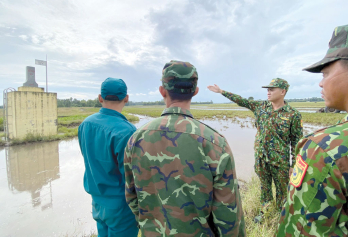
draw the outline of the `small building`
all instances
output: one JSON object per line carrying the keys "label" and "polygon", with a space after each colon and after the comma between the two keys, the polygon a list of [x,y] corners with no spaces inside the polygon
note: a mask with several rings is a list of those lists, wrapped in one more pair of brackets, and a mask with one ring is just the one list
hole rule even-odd
{"label": "small building", "polygon": [[23,139],[29,134],[36,136],[45,136],[56,135],[58,128],[57,119],[58,115],[57,104],[57,93],[50,93],[44,92],[44,88],[40,88],[35,81],[35,67],[27,67],[27,80],[22,86],[18,88],[18,91],[10,91],[4,94],[4,113],[5,119],[4,123],[6,136],[10,139]]}

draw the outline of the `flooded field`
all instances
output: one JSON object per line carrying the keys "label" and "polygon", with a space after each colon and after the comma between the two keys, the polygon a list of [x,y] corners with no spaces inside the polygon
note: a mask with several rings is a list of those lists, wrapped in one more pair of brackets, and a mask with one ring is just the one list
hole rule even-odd
{"label": "flooded field", "polygon": [[[195,110],[220,110],[225,111],[223,110],[234,111],[249,111],[249,109],[241,107],[223,108],[217,108],[205,107],[202,106],[198,107],[193,107],[190,109]],[[319,109],[317,108],[297,108],[297,109],[299,112],[314,113]]]}
{"label": "flooded field", "polygon": [[[75,236],[79,236],[83,233],[87,234],[97,230],[91,215],[91,197],[83,190],[83,180],[84,166],[77,138],[69,140],[40,143],[35,143],[4,148],[0,152],[0,200],[3,205],[0,218],[0,230],[1,236]],[[226,137],[231,147],[235,160],[238,179],[248,180],[253,174],[254,157],[253,152],[253,144],[256,131],[251,120],[214,119],[201,121],[216,129]],[[145,116],[140,116],[140,121],[135,125],[138,127],[153,119]],[[306,134],[318,128],[305,124]]]}

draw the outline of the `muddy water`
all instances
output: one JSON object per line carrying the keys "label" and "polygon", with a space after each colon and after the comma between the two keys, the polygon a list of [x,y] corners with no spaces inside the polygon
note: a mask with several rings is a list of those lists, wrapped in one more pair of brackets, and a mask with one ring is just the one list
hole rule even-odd
{"label": "muddy water", "polygon": [[[80,152],[77,138],[65,141],[60,141],[14,146],[0,150],[0,201],[2,205],[0,219],[0,230],[1,236],[79,236],[90,233],[96,230],[95,223],[91,215],[91,197],[83,189],[83,181],[84,166],[82,157]],[[256,130],[252,125],[252,120],[227,119],[217,120],[203,120],[201,121],[216,129],[226,137],[232,149],[235,160],[238,179],[248,180],[253,173],[254,160],[253,153],[253,143]],[[152,119],[140,115],[140,122],[135,125],[139,127]],[[316,129],[316,127],[309,127],[308,131]]]}
{"label": "muddy water", "polygon": [[[220,110],[227,111],[225,110],[232,111],[249,111],[251,110],[241,107],[225,108],[213,108],[205,107],[201,106],[203,107],[192,107],[191,110]],[[311,113],[315,113],[319,108],[297,108],[298,111],[301,112]]]}

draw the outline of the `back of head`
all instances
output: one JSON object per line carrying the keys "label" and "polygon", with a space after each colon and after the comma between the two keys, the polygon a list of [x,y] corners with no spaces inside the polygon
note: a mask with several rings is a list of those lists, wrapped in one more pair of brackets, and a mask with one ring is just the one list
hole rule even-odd
{"label": "back of head", "polygon": [[177,61],[172,59],[170,62],[166,63],[162,71],[162,86],[168,91],[169,95],[172,100],[181,101],[186,101],[191,100],[197,87],[198,75],[196,68],[188,62]]}
{"label": "back of head", "polygon": [[108,77],[102,84],[101,87],[101,97],[102,97],[104,101],[112,103],[118,103],[122,101],[127,95],[127,87],[125,83],[122,79]]}

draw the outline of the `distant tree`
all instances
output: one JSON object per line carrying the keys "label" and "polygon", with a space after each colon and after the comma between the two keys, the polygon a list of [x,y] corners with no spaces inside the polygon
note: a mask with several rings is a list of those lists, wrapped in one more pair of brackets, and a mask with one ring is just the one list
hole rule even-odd
{"label": "distant tree", "polygon": [[248,100],[254,100],[254,98],[253,97],[249,97]]}

